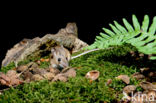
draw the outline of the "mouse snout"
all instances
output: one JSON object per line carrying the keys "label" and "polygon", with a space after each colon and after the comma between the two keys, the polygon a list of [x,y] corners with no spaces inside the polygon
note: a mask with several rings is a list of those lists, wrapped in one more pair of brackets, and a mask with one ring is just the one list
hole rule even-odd
{"label": "mouse snout", "polygon": [[58,65],[57,64],[57,68],[60,70],[64,70],[63,69],[69,66],[69,64],[67,63],[62,63]]}
{"label": "mouse snout", "polygon": [[68,67],[69,65],[70,64],[66,61],[67,62],[61,62],[59,65],[64,68]]}
{"label": "mouse snout", "polygon": [[58,64],[53,64],[52,67],[57,69],[61,70],[69,66],[69,63],[67,62],[61,62]]}
{"label": "mouse snout", "polygon": [[61,70],[64,69],[64,66],[57,64],[53,64],[52,66],[53,68]]}

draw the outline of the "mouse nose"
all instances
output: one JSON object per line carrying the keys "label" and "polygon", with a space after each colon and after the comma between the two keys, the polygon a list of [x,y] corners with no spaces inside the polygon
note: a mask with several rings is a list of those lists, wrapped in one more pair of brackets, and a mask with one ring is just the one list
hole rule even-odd
{"label": "mouse nose", "polygon": [[60,65],[53,64],[52,66],[53,68],[61,70],[65,68],[64,67]]}
{"label": "mouse nose", "polygon": [[69,66],[69,63],[67,62],[63,62],[59,65],[62,66],[64,68],[65,68]]}
{"label": "mouse nose", "polygon": [[59,67],[57,68],[63,69],[69,66],[69,65],[68,61],[67,63],[63,62],[57,66]]}
{"label": "mouse nose", "polygon": [[64,69],[64,67],[60,65],[57,65],[57,69],[62,70]]}

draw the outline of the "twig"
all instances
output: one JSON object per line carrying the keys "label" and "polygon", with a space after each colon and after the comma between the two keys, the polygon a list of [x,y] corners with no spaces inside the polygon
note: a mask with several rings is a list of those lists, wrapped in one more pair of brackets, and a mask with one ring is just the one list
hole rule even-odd
{"label": "twig", "polygon": [[31,63],[33,62],[29,63],[26,69],[20,73],[18,74],[18,78],[19,77],[25,72],[29,69],[30,69],[30,65],[31,67],[33,63]]}

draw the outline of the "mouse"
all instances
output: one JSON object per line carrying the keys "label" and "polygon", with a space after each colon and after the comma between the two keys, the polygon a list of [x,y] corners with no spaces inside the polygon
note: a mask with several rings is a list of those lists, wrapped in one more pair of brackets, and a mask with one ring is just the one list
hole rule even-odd
{"label": "mouse", "polygon": [[69,62],[71,58],[71,54],[68,49],[67,49],[62,45],[54,47],[51,49],[51,55],[52,55],[50,59],[50,65],[51,67],[56,69],[63,70],[63,69],[68,67],[69,66]]}

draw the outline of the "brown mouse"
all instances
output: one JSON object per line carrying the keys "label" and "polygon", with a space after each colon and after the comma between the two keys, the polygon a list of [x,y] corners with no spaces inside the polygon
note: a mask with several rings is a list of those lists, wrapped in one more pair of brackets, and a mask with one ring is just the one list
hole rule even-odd
{"label": "brown mouse", "polygon": [[62,46],[57,46],[51,49],[52,56],[50,60],[50,66],[53,68],[61,70],[69,66],[69,60],[71,59],[71,55],[69,51],[61,45]]}

